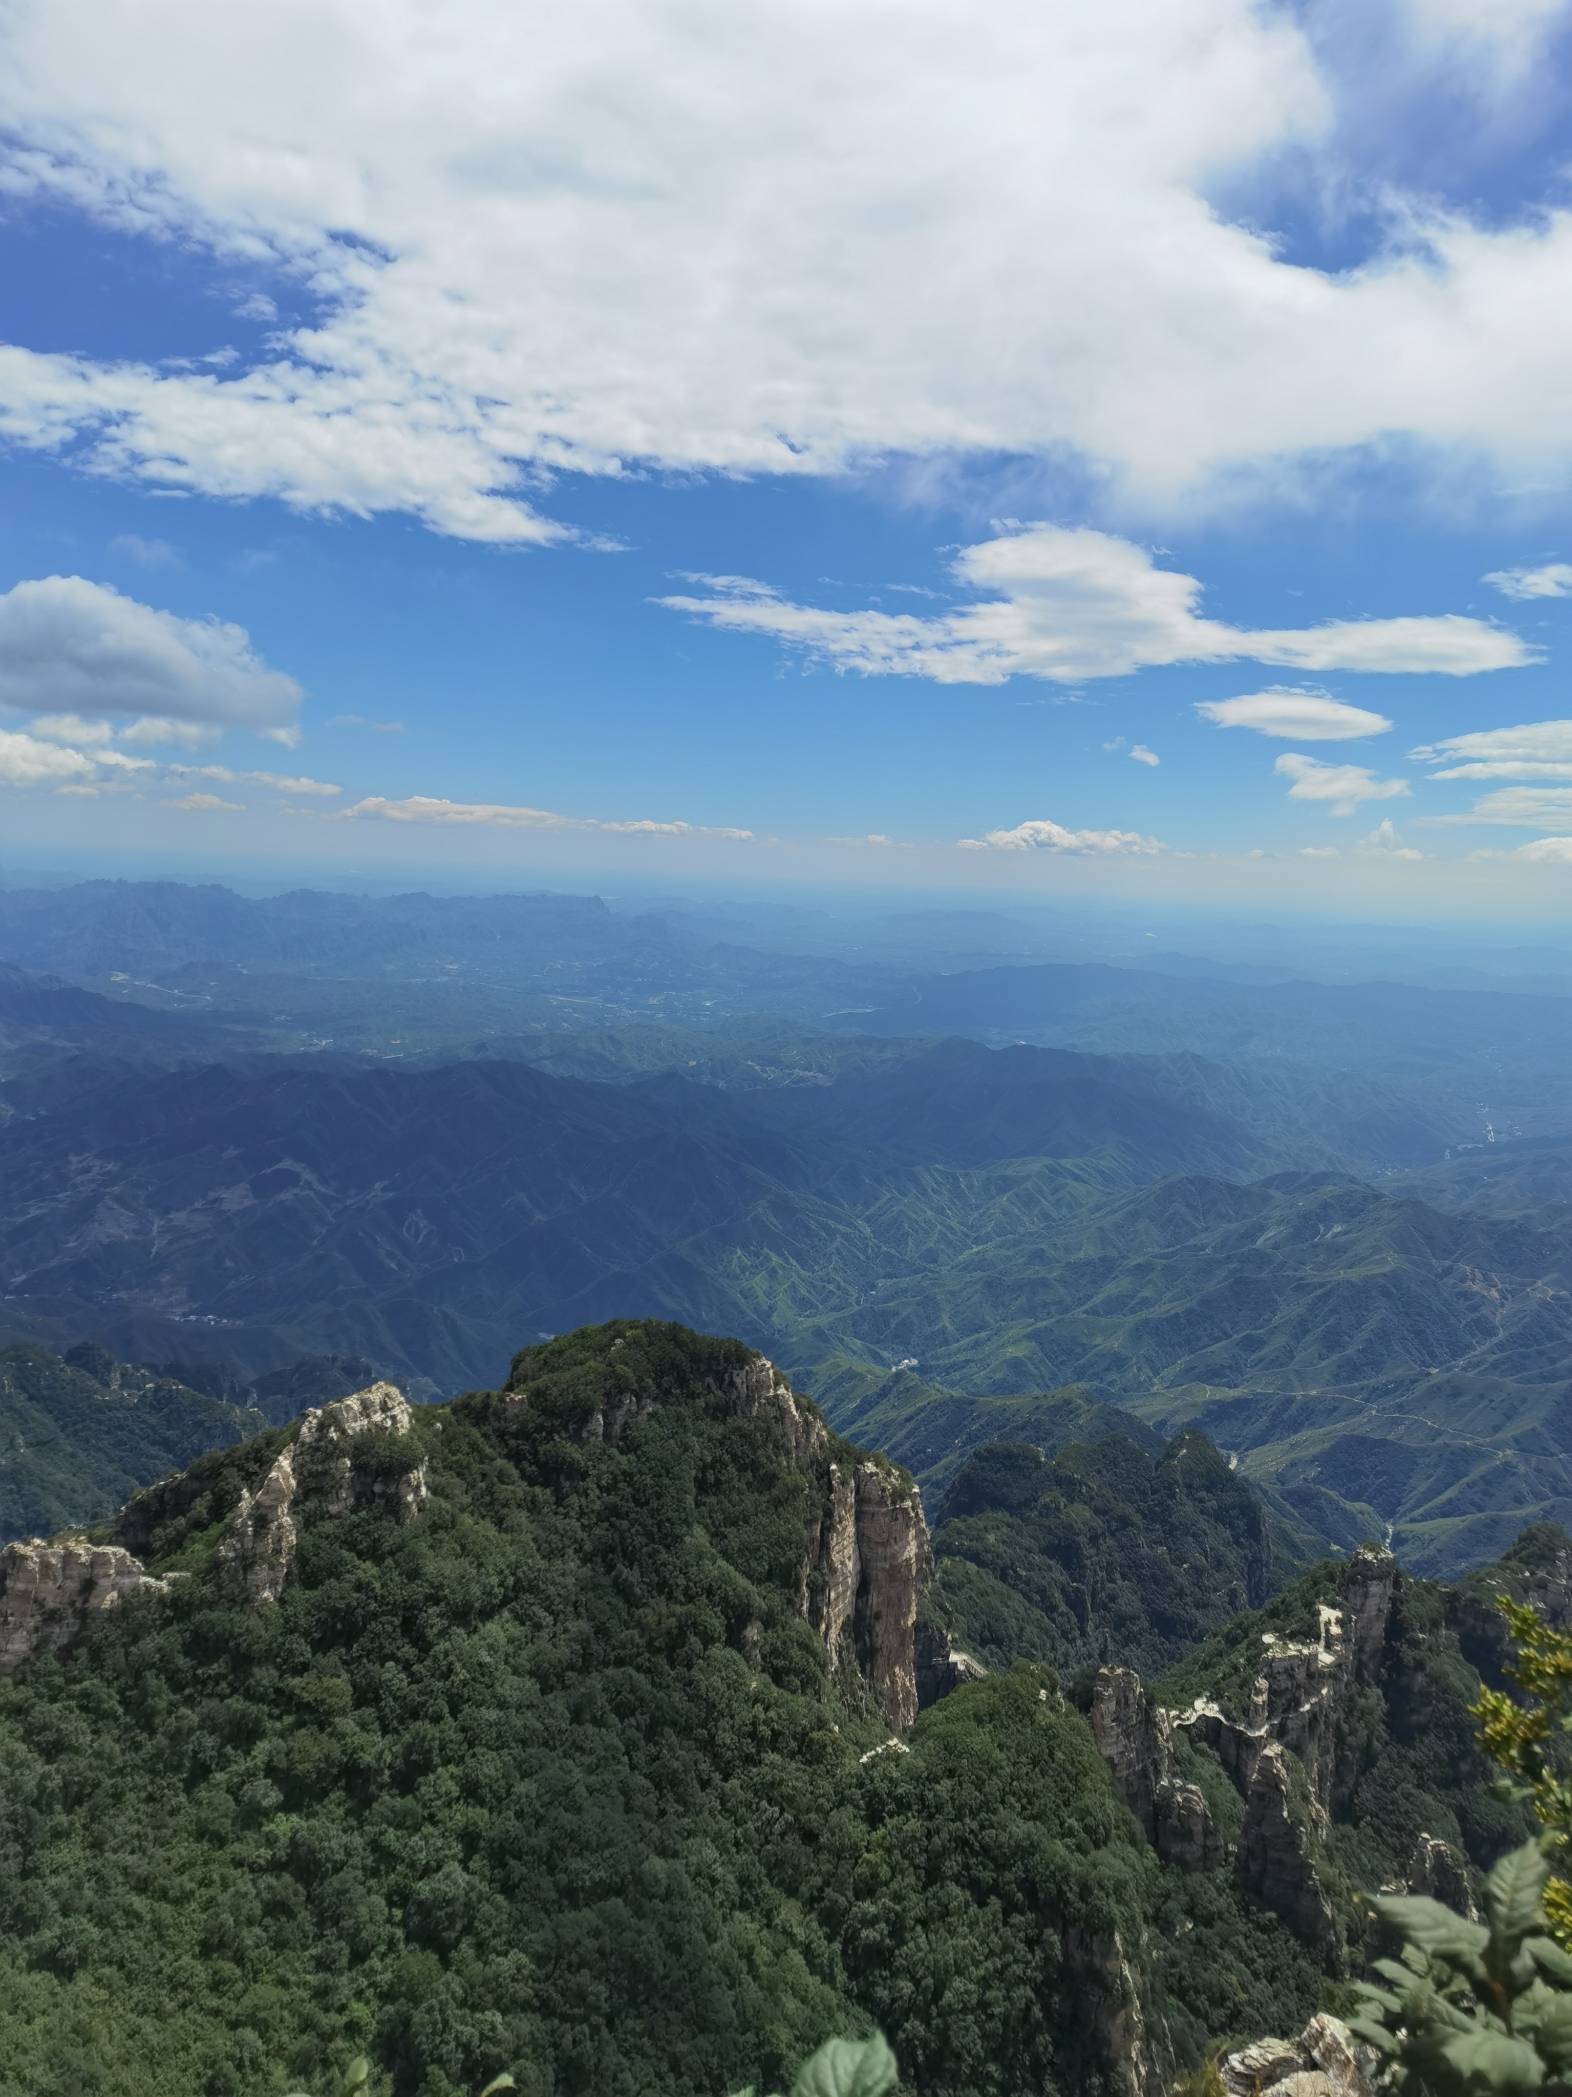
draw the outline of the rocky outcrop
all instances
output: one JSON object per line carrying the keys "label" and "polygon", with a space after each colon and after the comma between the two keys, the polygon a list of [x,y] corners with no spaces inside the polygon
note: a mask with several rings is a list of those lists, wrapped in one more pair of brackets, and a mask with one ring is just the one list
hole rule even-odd
{"label": "rocky outcrop", "polygon": [[1347,2025],[1324,2012],[1312,2018],[1297,2040],[1261,2039],[1224,2057],[1218,2071],[1227,2097],[1256,2097],[1270,2089],[1282,2097],[1371,2097],[1376,2062],[1372,2051],[1357,2041]]}
{"label": "rocky outcrop", "polygon": [[918,1623],[915,1636],[916,1679],[919,1709],[924,1711],[957,1688],[986,1677],[988,1669],[973,1656],[955,1647],[946,1631],[931,1623]]}
{"label": "rocky outcrop", "polygon": [[880,1710],[899,1729],[910,1725],[918,1714],[915,1664],[915,1630],[920,1589],[926,1567],[928,1536],[916,1487],[901,1474],[871,1460],[856,1464],[854,1492],[854,1601],[851,1625],[853,1650]]}
{"label": "rocky outcrop", "polygon": [[1202,1698],[1184,1712],[1170,1713],[1154,1704],[1133,1672],[1107,1667],[1099,1675],[1090,1719],[1094,1736],[1120,1792],[1161,1856],[1186,1868],[1211,1869],[1229,1861],[1229,1852],[1200,1791],[1179,1778],[1173,1748],[1177,1729],[1215,1756],[1242,1796],[1242,1821],[1230,1860],[1236,1875],[1334,1964],[1338,1950],[1334,1908],[1323,1880],[1321,1860],[1327,1818],[1349,1775],[1340,1766],[1349,1698],[1379,1673],[1395,1588],[1396,1562],[1385,1552],[1368,1547],[1355,1553],[1344,1572],[1337,1606],[1321,1605],[1314,1639],[1292,1640],[1268,1633],[1244,1721],[1231,1718],[1213,1701]]}
{"label": "rocky outcrop", "polygon": [[855,1454],[834,1441],[815,1409],[798,1398],[783,1375],[764,1356],[754,1356],[714,1379],[713,1386],[742,1416],[760,1419],[807,1481],[813,1510],[807,1525],[798,1603],[837,1667],[862,1679],[883,1717],[898,1730],[911,1725],[918,1711],[916,1636],[917,1607],[928,1558],[928,1534],[918,1490],[906,1474],[884,1462]]}
{"label": "rocky outcrop", "polygon": [[1257,1759],[1245,1796],[1243,1819],[1235,1857],[1235,1872],[1241,1884],[1261,1897],[1305,1939],[1323,1953],[1332,1953],[1337,1941],[1336,1917],[1319,1869],[1324,1823],[1302,1770],[1280,1743],[1268,1740]]}
{"label": "rocky outcrop", "polygon": [[1120,1793],[1163,1860],[1191,1870],[1215,1870],[1226,1860],[1226,1847],[1200,1788],[1180,1778],[1175,1768],[1173,1715],[1149,1697],[1138,1675],[1126,1668],[1104,1667],[1098,1675],[1090,1717],[1094,1738]]}
{"label": "rocky outcrop", "polygon": [[278,1457],[256,1491],[243,1494],[217,1550],[219,1590],[230,1600],[255,1608],[278,1601],[294,1563],[300,1516],[306,1512],[333,1518],[368,1508],[380,1508],[400,1520],[412,1519],[426,1503],[428,1490],[424,1467],[417,1461],[404,1462],[395,1447],[376,1464],[363,1461],[368,1437],[383,1436],[394,1444],[409,1433],[413,1417],[408,1402],[394,1386],[383,1381],[303,1416],[293,1442]]}
{"label": "rocky outcrop", "polygon": [[37,1657],[67,1652],[111,1609],[128,1597],[143,1592],[164,1593],[168,1583],[148,1576],[139,1560],[120,1547],[96,1545],[74,1538],[52,1543],[35,1540],[13,1543],[0,1550],[0,1674],[9,1673]]}
{"label": "rocky outcrop", "polygon": [[1383,1889],[1387,1892],[1429,1896],[1470,1920],[1478,1920],[1467,1862],[1452,1845],[1428,1833],[1418,1835],[1402,1884]]}
{"label": "rocky outcrop", "polygon": [[294,1560],[297,1537],[294,1509],[297,1487],[290,1451],[281,1452],[257,1490],[243,1493],[216,1551],[218,1589],[228,1600],[253,1608],[277,1602],[283,1591]]}
{"label": "rocky outcrop", "polygon": [[291,1451],[297,1493],[325,1515],[341,1515],[371,1506],[382,1506],[402,1520],[411,1518],[425,1504],[428,1489],[423,1465],[394,1462],[381,1469],[355,1463],[355,1444],[364,1437],[378,1435],[400,1438],[408,1434],[414,1419],[408,1401],[392,1383],[379,1382],[323,1408],[304,1413]]}

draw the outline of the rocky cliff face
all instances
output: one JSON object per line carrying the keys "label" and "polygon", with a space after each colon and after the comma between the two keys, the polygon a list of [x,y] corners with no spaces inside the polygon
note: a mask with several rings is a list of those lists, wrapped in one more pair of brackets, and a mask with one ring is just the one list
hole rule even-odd
{"label": "rocky cliff face", "polygon": [[1225,1861],[1226,1847],[1201,1790],[1177,1775],[1173,1746],[1174,1716],[1149,1697],[1137,1674],[1127,1668],[1106,1667],[1099,1674],[1090,1718],[1095,1742],[1112,1771],[1116,1786],[1162,1859],[1190,1870],[1213,1870]]}
{"label": "rocky cliff face", "polygon": [[1428,1833],[1421,1833],[1417,1838],[1403,1882],[1383,1889],[1387,1892],[1426,1896],[1434,1899],[1470,1920],[1478,1920],[1467,1862],[1452,1845]]}
{"label": "rocky cliff face", "polygon": [[413,1518],[428,1498],[424,1468],[416,1461],[391,1460],[374,1466],[356,1463],[356,1444],[378,1434],[395,1442],[408,1434],[413,1420],[408,1402],[393,1385],[383,1382],[304,1415],[294,1441],[282,1451],[256,1491],[243,1494],[216,1553],[220,1590],[231,1600],[256,1608],[279,1600],[294,1561],[300,1514],[307,1511],[334,1518],[368,1507],[381,1507],[402,1521]]}
{"label": "rocky cliff face", "polygon": [[127,1597],[143,1591],[164,1592],[167,1583],[150,1577],[136,1558],[120,1547],[91,1545],[83,1538],[54,1543],[33,1540],[10,1544],[0,1551],[0,1674],[8,1673],[39,1656],[62,1653],[77,1643],[106,1613]]}
{"label": "rocky cliff face", "polygon": [[[1229,1861],[1239,1878],[1331,1959],[1337,1952],[1334,1910],[1322,1880],[1320,1861],[1325,1825],[1347,1775],[1341,1766],[1342,1722],[1354,1691],[1378,1675],[1391,1611],[1397,1567],[1389,1553],[1368,1548],[1356,1552],[1344,1572],[1338,1606],[1321,1606],[1315,1639],[1289,1640],[1267,1633],[1245,1720],[1233,1720],[1208,1698],[1177,1714],[1160,1709],[1130,1671],[1105,1667],[1098,1679],[1092,1713],[1093,1734],[1120,1791],[1164,1859],[1204,1870]],[[1178,1779],[1172,1746],[1178,1728],[1214,1754],[1243,1797],[1242,1826],[1230,1858],[1199,1792]]]}
{"label": "rocky cliff face", "polygon": [[919,1708],[925,1710],[955,1689],[986,1677],[988,1669],[972,1655],[954,1646],[948,1633],[933,1623],[919,1623],[915,1635],[916,1678]]}
{"label": "rocky cliff face", "polygon": [[814,1507],[807,1526],[799,1605],[837,1666],[854,1671],[866,1683],[881,1714],[898,1730],[911,1725],[918,1711],[916,1624],[918,1601],[928,1559],[928,1534],[918,1489],[904,1473],[871,1458],[858,1459],[838,1449],[819,1416],[800,1401],[780,1372],[764,1357],[754,1357],[716,1382],[716,1388],[744,1416],[763,1419],[807,1480]]}
{"label": "rocky cliff face", "polygon": [[1066,1968],[1076,1976],[1087,2021],[1109,2066],[1111,2086],[1123,2097],[1164,2097],[1172,2082],[1173,2062],[1162,2022],[1148,2018],[1132,1968],[1117,1934],[1092,1931],[1071,1923],[1060,1933]]}

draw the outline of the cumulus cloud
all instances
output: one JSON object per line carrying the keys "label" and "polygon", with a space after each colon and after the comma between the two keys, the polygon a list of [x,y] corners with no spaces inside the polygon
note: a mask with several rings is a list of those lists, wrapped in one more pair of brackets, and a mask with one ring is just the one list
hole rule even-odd
{"label": "cumulus cloud", "polygon": [[412,796],[397,800],[373,795],[338,813],[344,819],[367,819],[438,826],[560,830],[587,830],[620,834],[647,834],[742,842],[754,841],[754,832],[740,827],[695,825],[682,821],[659,821],[651,819],[618,820],[576,817],[517,805],[464,803],[436,797]]}
{"label": "cumulus cloud", "polygon": [[90,778],[97,768],[94,756],[30,734],[0,729],[0,785],[25,787]]}
{"label": "cumulus cloud", "polygon": [[0,597],[0,707],[76,714],[90,718],[151,715],[215,726],[291,734],[302,694],[297,682],[261,661],[242,628],[219,620],[189,620],[153,608],[112,589],[77,577],[56,576],[18,583]]}
{"label": "cumulus cloud", "polygon": [[1294,741],[1354,740],[1388,732],[1394,724],[1381,714],[1342,702],[1315,688],[1274,687],[1264,691],[1222,700],[1196,702],[1196,711],[1205,719],[1225,728],[1246,728],[1265,736]]}
{"label": "cumulus cloud", "polygon": [[1564,597],[1572,594],[1572,563],[1554,562],[1531,568],[1527,567],[1497,571],[1487,574],[1483,579],[1503,594],[1516,600],[1529,600]]}
{"label": "cumulus cloud", "polygon": [[208,792],[192,792],[182,797],[168,801],[165,805],[181,812],[201,813],[241,812],[242,805]]}
{"label": "cumulus cloud", "polygon": [[958,584],[978,593],[981,600],[937,615],[831,610],[791,603],[767,585],[729,577],[707,595],[673,594],[656,601],[720,630],[767,635],[819,662],[868,675],[910,675],[942,683],[1000,684],[1015,674],[1064,683],[1122,675],[1147,667],[1240,659],[1310,669],[1462,675],[1529,664],[1536,655],[1518,636],[1491,623],[1454,614],[1331,621],[1303,629],[1241,629],[1200,615],[1201,583],[1191,576],[1157,566],[1149,550],[1103,531],[1036,524],[961,549],[952,564]]}
{"label": "cumulus cloud", "polygon": [[197,721],[177,721],[160,717],[143,716],[133,721],[118,732],[122,742],[138,746],[174,745],[184,747],[195,747],[214,741],[222,731],[216,724]]}
{"label": "cumulus cloud", "polygon": [[1416,748],[1409,753],[1413,759],[1443,767],[1430,775],[1441,780],[1536,779],[1572,778],[1572,720],[1553,720],[1458,735]]}
{"label": "cumulus cloud", "polygon": [[1149,767],[1159,766],[1161,762],[1160,756],[1143,743],[1137,743],[1131,746],[1129,754],[1132,760]]}
{"label": "cumulus cloud", "polygon": [[29,723],[29,732],[47,740],[74,745],[107,745],[113,734],[113,728],[107,721],[89,720],[73,714],[39,715]]}
{"label": "cumulus cloud", "polygon": [[[191,370],[12,349],[0,382],[11,439],[165,486],[365,513],[394,507],[458,536],[532,544],[559,533],[526,499],[541,469],[618,473],[630,462],[733,472],[819,472],[888,454],[1087,455],[1126,499],[1161,505],[1229,470],[1401,439],[1518,468],[1572,457],[1572,435],[1554,409],[1572,350],[1572,214],[1559,205],[1510,225],[1396,197],[1356,268],[1317,269],[1215,205],[1220,180],[1294,150],[1310,182],[1360,186],[1335,119],[1348,83],[1326,70],[1295,11],[1233,0],[973,4],[938,0],[897,18],[878,0],[847,0],[831,17],[697,0],[681,8],[624,0],[559,13],[450,0],[437,63],[417,0],[217,11],[194,0],[107,9],[100,0],[18,0],[4,11],[0,101],[12,195],[47,194],[123,229],[308,277],[319,316],[224,369]],[[1518,39],[1486,34],[1473,0],[1408,0],[1391,57],[1434,46],[1437,19],[1488,53],[1524,50],[1546,0],[1503,0]]]}
{"label": "cumulus cloud", "polygon": [[1402,843],[1391,819],[1385,818],[1361,840],[1360,849],[1363,854],[1403,861],[1422,861],[1425,855],[1418,849]]}
{"label": "cumulus cloud", "polygon": [[1017,852],[1042,851],[1058,854],[1087,855],[1154,855],[1168,848],[1155,838],[1128,831],[1087,829],[1072,830],[1048,819],[1026,820],[1013,828],[988,831],[981,838],[958,840],[958,848],[970,851],[987,850]]}
{"label": "cumulus cloud", "polygon": [[1365,802],[1405,797],[1411,792],[1407,780],[1379,778],[1367,768],[1351,765],[1335,765],[1298,753],[1284,753],[1275,760],[1274,772],[1291,780],[1289,798],[1325,804],[1334,817],[1347,817]]}
{"label": "cumulus cloud", "polygon": [[1539,863],[1572,864],[1572,834],[1542,838],[1516,848],[1508,856],[1516,859]]}

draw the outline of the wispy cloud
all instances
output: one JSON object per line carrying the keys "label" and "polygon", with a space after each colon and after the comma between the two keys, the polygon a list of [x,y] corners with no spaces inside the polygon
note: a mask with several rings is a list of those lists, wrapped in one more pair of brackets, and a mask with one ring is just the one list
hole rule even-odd
{"label": "wispy cloud", "polygon": [[344,713],[332,717],[331,725],[337,727],[359,729],[383,735],[404,734],[406,725],[401,721],[392,719],[380,720],[355,713]]}
{"label": "wispy cloud", "polygon": [[1482,578],[1502,594],[1514,599],[1527,601],[1572,595],[1572,563],[1557,561],[1538,566],[1495,571]]}
{"label": "wispy cloud", "polygon": [[241,812],[244,805],[207,792],[192,792],[182,797],[167,801],[164,805],[180,812],[196,814],[225,813]]}
{"label": "wispy cloud", "polygon": [[166,767],[170,778],[198,778],[220,784],[255,784],[285,793],[310,797],[335,797],[344,793],[342,786],[299,775],[282,775],[266,770],[235,770],[221,764],[193,765],[178,763]]}
{"label": "wispy cloud", "polygon": [[1509,827],[1572,829],[1572,786],[1556,787],[1519,786],[1503,788],[1481,797],[1467,812],[1438,815],[1424,819],[1432,825],[1491,825]]}
{"label": "wispy cloud", "polygon": [[110,543],[111,552],[141,567],[151,569],[172,569],[184,566],[183,557],[170,542],[161,538],[148,537],[135,533],[124,533],[113,538]]}
{"label": "wispy cloud", "polygon": [[1429,775],[1439,780],[1542,779],[1572,778],[1572,720],[1560,719],[1462,734],[1417,747],[1408,754],[1415,760],[1442,767]]}
{"label": "wispy cloud", "polygon": [[1423,672],[1459,677],[1532,663],[1537,655],[1520,637],[1487,621],[1455,614],[1329,621],[1302,629],[1243,629],[1201,616],[1199,580],[1157,565],[1148,549],[1102,531],[1034,525],[964,548],[952,562],[957,581],[982,600],[938,615],[896,614],[870,608],[845,612],[792,603],[769,586],[729,576],[708,595],[673,594],[656,601],[720,630],[768,636],[818,662],[867,675],[907,675],[944,683],[998,684],[1015,675],[1065,683],[1124,675],[1146,667],[1242,660],[1317,670]]}
{"label": "wispy cloud", "polygon": [[435,797],[412,796],[397,800],[373,795],[338,813],[340,819],[372,820],[443,827],[548,830],[587,830],[613,834],[685,837],[738,842],[754,842],[754,832],[742,827],[698,825],[679,820],[582,818],[518,805],[464,803]]}

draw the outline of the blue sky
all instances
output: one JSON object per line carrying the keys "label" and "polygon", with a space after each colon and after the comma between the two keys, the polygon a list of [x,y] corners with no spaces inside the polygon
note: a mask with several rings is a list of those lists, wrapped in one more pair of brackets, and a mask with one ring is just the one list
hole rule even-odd
{"label": "blue sky", "polygon": [[1558,916],[1572,882],[1572,441],[1572,218],[1566,210],[1567,11],[1549,0],[1403,0],[1256,10],[1237,0],[995,8],[789,2],[739,15],[707,0],[552,11],[462,0],[432,45],[415,5],[212,12],[183,0],[21,0],[0,37],[0,861],[445,871],[454,879],[788,879],[1445,915]]}

